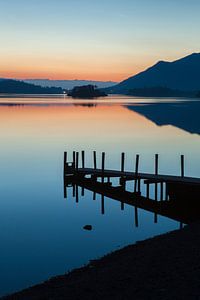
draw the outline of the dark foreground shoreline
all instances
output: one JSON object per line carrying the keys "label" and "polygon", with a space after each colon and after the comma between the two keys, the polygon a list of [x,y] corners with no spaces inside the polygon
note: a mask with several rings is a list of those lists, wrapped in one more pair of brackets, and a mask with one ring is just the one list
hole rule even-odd
{"label": "dark foreground shoreline", "polygon": [[90,299],[184,299],[200,299],[200,223],[189,225],[182,229],[143,241],[114,252],[98,260],[92,262],[85,267],[73,271],[68,274],[50,279],[50,280],[15,294],[2,298],[7,300],[11,299],[36,300]]}

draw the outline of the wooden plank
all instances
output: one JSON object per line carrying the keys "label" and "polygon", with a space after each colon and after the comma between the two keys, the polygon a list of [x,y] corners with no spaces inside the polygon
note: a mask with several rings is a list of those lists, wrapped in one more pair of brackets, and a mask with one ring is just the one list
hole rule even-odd
{"label": "wooden plank", "polygon": [[102,169],[98,169],[94,170],[93,168],[79,168],[78,171],[82,174],[88,175],[89,174],[94,175],[98,177],[123,177],[121,176],[127,177],[127,181],[129,179],[133,179],[137,178],[141,179],[152,180],[167,182],[171,182],[189,184],[200,184],[200,178],[192,177],[184,177],[160,174],[158,175],[147,173],[137,173],[128,171],[124,172],[119,171],[115,170],[105,170],[105,168],[102,174]]}

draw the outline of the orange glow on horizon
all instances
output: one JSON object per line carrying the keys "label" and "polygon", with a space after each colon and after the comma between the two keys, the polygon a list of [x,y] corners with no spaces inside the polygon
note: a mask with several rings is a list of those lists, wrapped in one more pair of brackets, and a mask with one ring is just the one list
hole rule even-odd
{"label": "orange glow on horizon", "polygon": [[116,74],[94,74],[90,73],[82,74],[63,74],[55,73],[37,72],[39,73],[33,72],[17,72],[19,71],[3,72],[1,70],[0,76],[1,78],[18,79],[22,79],[20,80],[27,79],[39,79],[60,80],[83,80],[104,81],[110,81],[119,82],[128,78],[128,77],[136,75],[139,71],[138,69],[138,71],[128,72],[130,73]]}
{"label": "orange glow on horizon", "polygon": [[115,64],[107,65],[106,67],[100,64],[91,65],[86,68],[84,64],[76,65],[65,65],[61,67],[56,65],[48,66],[46,63],[39,65],[33,62],[26,65],[24,64],[18,65],[16,61],[14,61],[11,67],[8,63],[1,66],[0,75],[1,78],[26,79],[40,79],[63,80],[76,80],[74,79],[83,80],[108,81],[112,81],[119,82],[144,70],[149,64],[149,63],[138,65],[132,64],[123,66],[121,65],[113,65]]}

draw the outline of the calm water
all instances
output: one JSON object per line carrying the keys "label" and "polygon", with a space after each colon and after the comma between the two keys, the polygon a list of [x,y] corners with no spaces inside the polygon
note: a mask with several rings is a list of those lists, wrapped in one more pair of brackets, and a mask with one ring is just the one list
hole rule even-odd
{"label": "calm water", "polygon": [[[139,209],[139,227],[135,226],[134,208],[126,205],[124,212],[120,208],[120,203],[110,199],[105,198],[105,215],[101,215],[101,199],[99,194],[94,202],[92,192],[86,191],[77,204],[68,189],[68,198],[64,200],[62,171],[63,151],[83,150],[87,151],[86,165],[91,166],[90,159],[93,149],[100,155],[101,151],[106,151],[106,167],[119,168],[120,151],[127,152],[126,169],[130,170],[134,168],[134,157],[137,152],[141,154],[140,171],[153,171],[153,157],[155,153],[160,153],[160,173],[180,174],[179,158],[180,154],[186,154],[186,175],[200,176],[200,162],[199,158],[200,140],[200,125],[198,113],[200,104],[196,102],[186,102],[190,99],[177,100],[143,99],[116,96],[96,101],[74,101],[61,98],[0,98],[0,138],[1,142],[0,155],[0,271],[0,295],[15,291],[43,281],[52,276],[64,273],[89,261],[128,244],[175,229],[179,228],[179,223],[163,217],[158,217],[158,223],[154,224],[154,214]],[[93,229],[90,233],[82,229],[85,224],[93,224]]]}

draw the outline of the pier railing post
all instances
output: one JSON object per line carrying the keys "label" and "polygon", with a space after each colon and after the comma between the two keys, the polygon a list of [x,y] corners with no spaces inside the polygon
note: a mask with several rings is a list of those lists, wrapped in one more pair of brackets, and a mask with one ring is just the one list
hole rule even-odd
{"label": "pier railing post", "polygon": [[94,167],[95,171],[97,168],[97,162],[96,155],[96,151],[93,151],[93,157]]}
{"label": "pier railing post", "polygon": [[75,164],[76,171],[78,171],[79,161],[79,152],[76,152],[76,166]]}
{"label": "pier railing post", "polygon": [[158,175],[158,154],[155,154],[155,175]]}
{"label": "pier railing post", "polygon": [[73,166],[74,170],[76,166],[76,153],[77,152],[73,151]]}
{"label": "pier railing post", "polygon": [[81,152],[82,156],[82,167],[84,170],[85,166],[85,151],[83,151]]}
{"label": "pier railing post", "polygon": [[63,175],[65,178],[66,170],[67,156],[67,152],[64,152],[64,160],[63,171]]}
{"label": "pier railing post", "polygon": [[184,155],[181,155],[181,177],[184,177],[185,170],[183,169],[185,169],[184,166]]}
{"label": "pier railing post", "polygon": [[[158,154],[155,154],[155,175],[158,175]],[[159,184],[155,183],[155,198],[156,202],[157,200],[158,194],[157,196],[158,192],[158,185]]]}
{"label": "pier railing post", "polygon": [[137,189],[138,179],[137,179],[139,167],[139,154],[136,155],[135,171],[136,179],[135,178],[134,192],[137,192]]}
{"label": "pier railing post", "polygon": [[124,172],[125,160],[125,153],[123,153],[125,152],[121,153],[121,172]]}
{"label": "pier railing post", "polygon": [[104,181],[104,177],[105,163],[105,152],[102,152],[102,169],[101,167],[102,171],[102,184]]}

